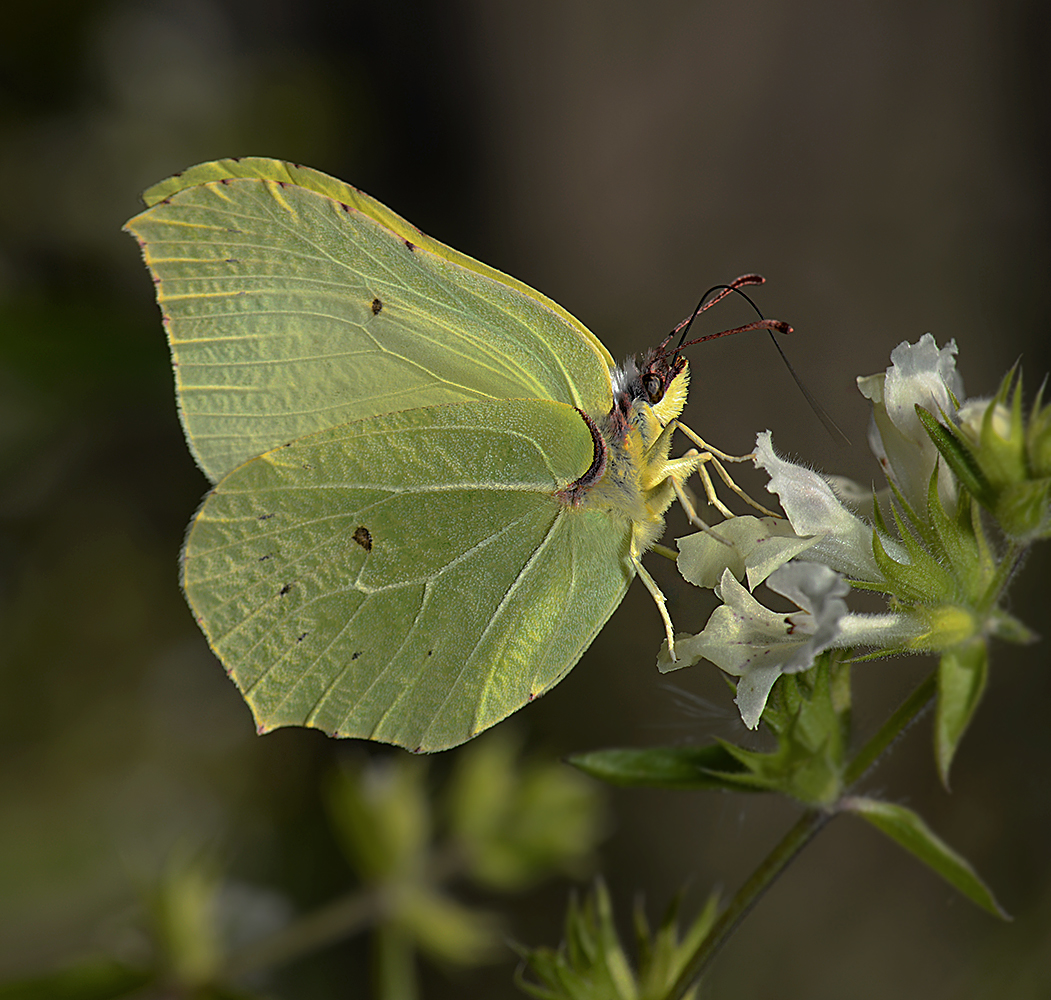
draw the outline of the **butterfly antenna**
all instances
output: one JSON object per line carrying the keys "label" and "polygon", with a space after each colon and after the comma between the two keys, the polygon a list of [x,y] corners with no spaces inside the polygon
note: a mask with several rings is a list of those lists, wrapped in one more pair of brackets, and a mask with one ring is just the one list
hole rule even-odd
{"label": "butterfly antenna", "polygon": [[[817,400],[793,367],[774,335],[775,331],[787,334],[793,332],[793,327],[782,321],[765,319],[758,307],[746,292],[742,291],[743,286],[764,284],[766,278],[757,274],[747,274],[738,277],[728,284],[716,285],[705,292],[692,314],[676,326],[665,342],[679,333],[679,342],[675,349],[675,353],[688,346],[725,336],[757,329],[769,330],[772,342],[797,386],[827,432],[838,443],[850,446],[851,442]],[[684,340],[695,319],[702,313],[732,293],[740,295],[750,304],[760,318],[755,322],[688,341]]]}
{"label": "butterfly antenna", "polygon": [[771,339],[785,365],[796,384],[811,408],[829,435],[840,445],[851,446],[850,440],[816,399],[796,371],[778,342],[771,332]]}

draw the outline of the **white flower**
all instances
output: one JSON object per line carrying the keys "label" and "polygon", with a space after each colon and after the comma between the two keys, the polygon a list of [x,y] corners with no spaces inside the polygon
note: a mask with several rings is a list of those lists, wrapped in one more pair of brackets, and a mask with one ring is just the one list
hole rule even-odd
{"label": "white flower", "polygon": [[959,408],[958,417],[961,428],[974,443],[979,443],[981,439],[981,432],[986,412],[992,403],[994,407],[991,418],[993,431],[1002,441],[1010,441],[1012,434],[1012,420],[1011,409],[1001,402],[994,402],[989,398],[972,398],[963,403]]}
{"label": "white flower", "polygon": [[[929,332],[915,346],[903,341],[891,353],[891,365],[884,374],[857,378],[859,389],[872,403],[872,419],[869,432],[869,441],[886,474],[918,515],[924,516],[927,506],[928,486],[939,456],[937,450],[916,414],[914,406],[919,405],[940,419],[942,414],[955,419],[958,401],[963,399],[963,384],[955,366],[956,345],[953,340],[940,350]],[[939,494],[949,510],[955,499],[955,486],[950,470],[942,463],[939,474]]]}
{"label": "white flower", "polygon": [[739,677],[735,701],[748,728],[756,728],[773,684],[781,674],[809,670],[818,654],[829,648],[851,648],[858,645],[897,646],[915,635],[923,626],[902,614],[862,615],[849,613],[844,598],[851,588],[842,576],[820,563],[792,562],[777,569],[765,582],[770,589],[794,602],[802,610],[788,614],[771,611],[758,602],[735,578],[730,569],[725,570],[716,593],[725,603],[714,611],[701,634],[676,636],[677,661],[669,660],[666,642],[657,663],[661,673],[691,665],[704,658],[710,661],[729,674]]}
{"label": "white flower", "polygon": [[[882,579],[872,551],[872,527],[852,513],[841,501],[827,480],[817,472],[781,458],[773,449],[771,431],[764,431],[757,436],[754,464],[770,473],[769,491],[776,494],[796,534],[802,536],[820,536],[808,551],[808,558],[823,562],[833,569],[856,579],[875,581]],[[895,559],[908,560],[896,545],[887,549]]]}
{"label": "white flower", "polygon": [[717,586],[725,569],[729,568],[738,581],[747,575],[748,590],[753,590],[780,566],[815,544],[819,538],[800,538],[784,518],[743,515],[722,521],[714,531],[695,533],[675,540],[680,553],[676,564],[682,576],[693,585],[711,589]]}

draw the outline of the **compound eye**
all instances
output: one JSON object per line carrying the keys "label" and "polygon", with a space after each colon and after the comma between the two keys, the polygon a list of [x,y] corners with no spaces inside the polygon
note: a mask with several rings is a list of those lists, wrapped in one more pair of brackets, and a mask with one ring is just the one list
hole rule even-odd
{"label": "compound eye", "polygon": [[663,394],[663,380],[656,374],[651,372],[643,377],[642,384],[650,402],[655,403],[659,401]]}

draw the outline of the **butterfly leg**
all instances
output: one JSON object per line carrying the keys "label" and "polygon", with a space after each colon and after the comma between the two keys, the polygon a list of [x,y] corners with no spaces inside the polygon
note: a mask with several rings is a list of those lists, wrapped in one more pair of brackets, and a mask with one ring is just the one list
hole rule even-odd
{"label": "butterfly leg", "polygon": [[[755,455],[733,456],[725,453],[713,447],[683,423],[678,422],[678,428],[700,448],[705,464],[711,463],[726,486],[753,508],[768,516],[779,517],[783,516],[758,503],[737,485],[724,466],[722,462],[742,462],[751,460]],[[735,516],[715,497],[714,488],[710,476],[702,465],[697,472],[705,487],[705,492],[710,502],[728,517]]]}
{"label": "butterfly leg", "polygon": [[657,606],[665,627],[669,648],[670,659],[674,662],[676,658],[674,647],[674,628],[666,604],[666,599],[658,584],[644,567],[639,556],[636,537],[633,532],[630,544],[629,557],[636,572],[650,593],[652,598]]}

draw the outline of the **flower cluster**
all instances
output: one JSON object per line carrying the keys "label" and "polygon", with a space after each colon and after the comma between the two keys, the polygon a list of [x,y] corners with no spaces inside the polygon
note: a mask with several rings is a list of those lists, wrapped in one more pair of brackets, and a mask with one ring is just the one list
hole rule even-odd
{"label": "flower cluster", "polygon": [[[1010,395],[1011,376],[993,400],[966,400],[952,342],[940,349],[929,333],[916,344],[899,344],[885,373],[858,378],[858,387],[872,406],[869,443],[888,480],[888,488],[873,496],[846,479],[822,475],[776,454],[769,430],[758,435],[753,460],[770,478],[767,489],[778,496],[786,520],[743,516],[727,520],[713,530],[679,539],[679,568],[688,581],[713,589],[722,602],[699,635],[677,635],[674,661],[665,645],[657,664],[663,672],[707,659],[737,679],[736,701],[746,726],[756,728],[778,677],[808,671],[823,650],[842,650],[855,661],[913,650],[941,654],[939,722],[945,742],[939,757],[944,772],[984,685],[987,639],[992,636],[1025,642],[1031,634],[999,607],[1004,587],[1027,542],[1048,534],[1051,487],[1051,407],[1037,406],[1027,425],[1022,415],[1020,386]],[[885,614],[851,612],[846,597],[856,588],[881,592],[889,602]],[[767,609],[751,592],[761,583],[799,609],[788,613]],[[998,529],[996,546],[988,537],[980,509],[990,513]]]}

